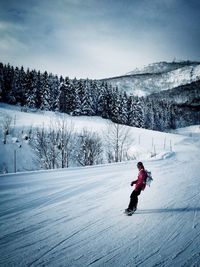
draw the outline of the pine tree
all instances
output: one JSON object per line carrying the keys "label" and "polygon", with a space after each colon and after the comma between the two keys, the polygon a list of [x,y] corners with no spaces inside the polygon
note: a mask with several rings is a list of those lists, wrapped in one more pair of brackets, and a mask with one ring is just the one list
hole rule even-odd
{"label": "pine tree", "polygon": [[136,98],[135,113],[136,118],[135,122],[135,126],[140,128],[144,128],[144,115],[141,103],[139,98]]}
{"label": "pine tree", "polygon": [[112,100],[112,87],[108,85],[108,83],[107,82],[103,82],[101,86],[101,94],[99,98],[99,111],[102,117],[105,118],[111,118],[111,110],[112,104],[111,106]]}
{"label": "pine tree", "polygon": [[14,74],[14,68],[9,65],[11,64],[6,64],[8,65],[4,66],[3,70],[4,84],[4,88],[3,86],[4,91],[2,93],[2,101],[8,103],[12,104],[16,101],[15,100],[12,90],[12,86]]}
{"label": "pine tree", "polygon": [[0,101],[4,100],[3,99],[3,94],[5,90],[4,85],[4,80],[3,69],[4,67],[2,63],[0,63]]}
{"label": "pine tree", "polygon": [[68,77],[65,78],[66,94],[66,112],[70,114],[74,111],[75,107],[75,86],[74,88],[73,84]]}
{"label": "pine tree", "polygon": [[134,96],[130,96],[128,99],[127,106],[128,104],[128,116],[127,121],[128,119],[128,125],[133,126],[137,125],[136,124],[135,108],[136,103],[135,98]]}
{"label": "pine tree", "polygon": [[29,67],[26,72],[24,83],[25,87],[25,95],[24,93],[25,99],[25,105],[28,106],[29,106],[28,100],[31,93],[31,86],[32,82]]}
{"label": "pine tree", "polygon": [[12,94],[13,104],[18,104],[20,100],[19,101],[19,96],[20,80],[20,75],[18,67],[16,67],[14,71],[14,74],[12,82],[12,88],[11,90]]}
{"label": "pine tree", "polygon": [[39,109],[41,108],[42,102],[43,93],[42,90],[43,89],[42,86],[42,79],[40,71],[38,71],[36,75],[38,77],[34,78],[37,80],[36,89],[37,87],[36,94],[36,101],[35,99],[36,108]]}
{"label": "pine tree", "polygon": [[94,115],[98,115],[99,109],[99,100],[101,93],[100,87],[97,81],[95,80],[90,80],[90,90],[92,102],[93,109]]}
{"label": "pine tree", "polygon": [[128,100],[126,92],[125,91],[122,97],[120,94],[120,101],[119,114],[118,119],[121,124],[128,124]]}
{"label": "pine tree", "polygon": [[21,106],[24,106],[26,104],[26,100],[25,96],[26,92],[26,72],[24,70],[23,65],[20,70],[20,87],[21,87],[19,92],[20,102]]}
{"label": "pine tree", "polygon": [[110,108],[111,108],[111,120],[115,122],[119,122],[119,116],[121,100],[118,90],[118,88],[117,87],[112,90],[112,96]]}
{"label": "pine tree", "polygon": [[82,100],[82,114],[85,115],[91,116],[95,115],[93,104],[93,101],[91,91],[89,80],[85,80],[87,81],[84,81],[84,92]]}
{"label": "pine tree", "polygon": [[106,106],[106,98],[105,87],[104,82],[103,82],[99,84],[100,92],[98,100],[98,111],[97,115],[104,117],[102,118],[106,117],[105,112],[106,114],[105,110]]}
{"label": "pine tree", "polygon": [[51,72],[48,76],[48,89],[49,87],[48,98],[49,98],[48,101],[48,110],[49,110],[53,111],[54,109],[55,93],[54,94],[55,85],[54,80],[55,82],[55,77]]}
{"label": "pine tree", "polygon": [[41,109],[46,110],[50,110],[51,106],[51,94],[49,84],[49,77],[47,71],[45,71],[41,76],[41,88],[42,96]]}
{"label": "pine tree", "polygon": [[60,89],[59,85],[60,86],[58,77],[59,76],[55,75],[53,81],[53,86],[52,91],[53,89],[52,94],[53,98],[52,109],[54,111],[59,111],[59,99],[60,93]]}
{"label": "pine tree", "polygon": [[83,86],[83,80],[79,80],[78,82],[75,78],[73,85],[74,83],[75,97],[75,108],[72,114],[77,116],[82,115],[82,102],[84,93]]}
{"label": "pine tree", "polygon": [[62,112],[66,112],[66,98],[67,92],[64,80],[62,76],[60,78],[60,85],[59,92],[60,90],[59,101],[59,111]]}
{"label": "pine tree", "polygon": [[27,77],[26,84],[27,87],[26,92],[26,106],[27,106],[31,108],[36,108],[36,104],[37,90],[37,72],[35,70],[30,72],[28,69],[26,79]]}

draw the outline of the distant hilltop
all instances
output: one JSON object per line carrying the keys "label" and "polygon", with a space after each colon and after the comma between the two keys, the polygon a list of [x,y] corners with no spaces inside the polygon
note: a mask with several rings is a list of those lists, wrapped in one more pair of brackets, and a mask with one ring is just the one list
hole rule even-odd
{"label": "distant hilltop", "polygon": [[126,91],[127,95],[145,96],[149,95],[153,93],[157,93],[162,91],[172,89],[176,87],[192,83],[200,80],[200,62],[194,61],[182,61],[178,62],[161,62],[150,64],[142,68],[138,68],[126,74],[120,76],[103,79],[105,81],[109,83],[113,86],[117,86],[120,91]]}
{"label": "distant hilltop", "polygon": [[188,61],[178,61],[168,62],[164,61],[160,62],[152,63],[148,65],[141,68],[136,68],[136,69],[125,74],[126,75],[133,75],[137,74],[152,73],[150,74],[157,73],[163,73],[171,71],[188,66],[195,66],[200,64],[200,62],[196,61],[192,61],[186,60]]}

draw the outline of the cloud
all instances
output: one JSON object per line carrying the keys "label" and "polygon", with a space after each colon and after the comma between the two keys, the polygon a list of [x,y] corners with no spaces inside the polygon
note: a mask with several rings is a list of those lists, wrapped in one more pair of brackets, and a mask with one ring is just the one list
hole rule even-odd
{"label": "cloud", "polygon": [[41,1],[37,0],[31,1],[20,0],[16,1],[6,0],[1,0],[2,7],[0,11],[0,34],[1,38],[0,47],[1,58],[5,63],[9,62],[14,64],[27,66],[49,71],[64,75],[83,77],[99,78],[123,74],[138,66],[161,60],[172,60],[174,57],[199,60],[200,55],[199,48],[199,6],[198,1],[175,0],[128,0],[124,1],[120,0],[88,0],[84,1],[80,0],[45,0]]}

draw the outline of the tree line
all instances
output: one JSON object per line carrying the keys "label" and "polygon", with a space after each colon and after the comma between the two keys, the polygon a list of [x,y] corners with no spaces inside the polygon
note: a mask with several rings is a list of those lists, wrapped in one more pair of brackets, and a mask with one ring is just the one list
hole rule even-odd
{"label": "tree line", "polygon": [[177,107],[172,101],[155,97],[144,97],[140,98],[132,95],[128,95],[124,92],[119,91],[117,87],[113,87],[108,83],[104,81],[85,79],[70,79],[67,77],[58,76],[50,73],[27,69],[26,72],[23,67],[19,68],[15,68],[9,64],[5,65],[0,62],[0,101],[11,104],[23,106],[23,110],[27,108],[63,112],[75,116],[85,115],[88,116],[100,116],[111,120],[114,122],[126,125],[162,131],[168,129],[175,128],[177,124]]}

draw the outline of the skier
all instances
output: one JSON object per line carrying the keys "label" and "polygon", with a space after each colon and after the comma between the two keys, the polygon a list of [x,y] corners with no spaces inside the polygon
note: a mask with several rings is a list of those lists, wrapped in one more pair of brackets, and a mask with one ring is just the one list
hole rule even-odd
{"label": "skier", "polygon": [[128,208],[129,209],[125,209],[125,213],[129,214],[127,215],[132,215],[137,209],[138,198],[139,194],[140,196],[141,190],[144,190],[146,186],[147,173],[144,168],[144,166],[142,162],[138,162],[137,165],[137,167],[139,171],[138,175],[138,179],[130,183],[132,187],[135,183],[135,188],[132,193],[130,197],[130,202]]}

